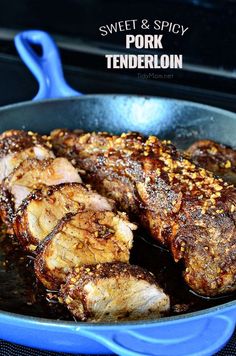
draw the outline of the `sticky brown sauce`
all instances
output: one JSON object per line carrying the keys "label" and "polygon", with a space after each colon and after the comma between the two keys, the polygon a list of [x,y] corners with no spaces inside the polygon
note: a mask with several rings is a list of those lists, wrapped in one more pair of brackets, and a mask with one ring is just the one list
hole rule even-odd
{"label": "sticky brown sauce", "polygon": [[40,317],[52,319],[56,319],[71,320],[72,318],[64,307],[55,301],[48,298],[48,293],[36,279],[34,274],[33,265],[33,260],[31,256],[27,256],[13,236],[7,235],[2,227],[0,234],[0,310],[7,311],[20,314]]}
{"label": "sticky brown sauce", "polygon": [[[37,281],[34,275],[32,257],[26,255],[21,249],[14,237],[6,234],[2,228],[0,235],[0,310],[26,315],[34,316],[52,319],[67,320],[73,320],[68,311],[53,298],[54,293],[48,293]],[[172,315],[199,310],[223,303],[235,299],[234,295],[218,298],[203,298],[192,293],[184,282],[182,276],[182,266],[174,263],[169,252],[156,245],[143,233],[139,232],[135,237],[134,242],[134,246],[131,252],[131,263],[139,265],[154,273],[159,283],[170,296],[171,300],[171,308],[170,315]]]}
{"label": "sticky brown sauce", "polygon": [[210,298],[200,296],[189,289],[182,276],[182,272],[184,268],[183,263],[175,263],[170,253],[165,249],[159,245],[144,233],[140,232],[134,241],[134,247],[131,256],[131,263],[139,265],[145,268],[154,274],[157,280],[160,285],[170,297],[171,303],[171,309],[169,315],[175,315],[204,309],[218,305],[235,299],[235,294],[225,296]]}

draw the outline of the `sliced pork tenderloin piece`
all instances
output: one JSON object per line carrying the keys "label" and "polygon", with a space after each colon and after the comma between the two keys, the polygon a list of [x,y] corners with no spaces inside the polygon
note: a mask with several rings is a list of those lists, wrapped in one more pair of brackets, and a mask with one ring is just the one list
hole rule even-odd
{"label": "sliced pork tenderloin piece", "polygon": [[35,133],[15,130],[11,130],[4,133],[0,135],[0,183],[24,160],[28,158],[36,158],[41,160],[48,158],[54,158],[54,154],[51,150],[51,144],[49,138],[44,136],[41,136]]}
{"label": "sliced pork tenderloin piece", "polygon": [[23,161],[29,158],[36,158],[40,160],[46,159],[49,158],[54,158],[54,157],[53,153],[49,150],[43,147],[43,146],[38,145],[24,150],[20,152],[8,154],[8,155],[2,158],[0,158],[0,182],[2,182],[5,177],[9,176],[16,167]]}
{"label": "sliced pork tenderloin piece", "polygon": [[136,225],[130,223],[124,213],[116,214],[109,211],[81,211],[75,215],[69,214],[59,223],[53,231],[42,243],[36,252],[37,254],[34,264],[36,275],[45,287],[49,289],[55,289],[59,288],[60,284],[65,282],[66,276],[71,270],[74,267],[86,264],[93,264],[117,261],[128,262],[133,240],[133,235],[132,230],[136,229]]}
{"label": "sliced pork tenderloin piece", "polygon": [[43,187],[44,185],[48,186],[55,185],[67,182],[74,182],[81,183],[81,179],[77,171],[67,159],[63,158],[58,158],[54,159],[45,159],[47,160],[29,159],[25,160],[3,181],[0,198],[1,208],[1,216],[4,221],[11,224],[13,218],[12,214],[20,205],[25,198],[35,189]]}
{"label": "sliced pork tenderloin piece", "polygon": [[170,302],[169,298],[159,286],[151,273],[140,267],[119,262],[117,263],[107,263],[95,265],[89,265],[77,268],[67,277],[66,284],[61,286],[59,300],[64,303],[73,316],[79,320],[94,322],[111,322],[123,320],[133,320],[151,318],[157,318],[167,313],[170,307]]}
{"label": "sliced pork tenderloin piece", "polygon": [[[27,132],[20,130],[10,130],[6,131],[0,135],[0,185],[4,179],[24,160],[28,158],[36,158],[41,160],[46,158],[55,157],[51,149],[50,137],[42,136],[32,132]],[[14,211],[14,205],[13,198],[10,192],[5,188],[1,186],[0,193],[0,197],[1,207],[0,216],[5,223],[6,224],[8,233],[13,233],[11,222],[12,215]]]}
{"label": "sliced pork tenderloin piece", "polygon": [[215,142],[210,140],[199,140],[193,144],[185,151],[190,157],[194,163],[212,172],[216,175],[222,178],[226,181],[235,185],[236,185],[236,150],[232,148]]}
{"label": "sliced pork tenderloin piece", "polygon": [[49,187],[45,186],[41,189],[32,192],[23,202],[17,210],[13,223],[14,232],[23,247],[27,250],[34,251],[38,245],[54,228],[61,219],[68,213],[75,213],[79,210],[83,210],[83,209],[100,211],[107,210],[113,210],[114,206],[113,201],[106,199],[94,191],[88,186],[83,185],[79,183],[65,183]]}

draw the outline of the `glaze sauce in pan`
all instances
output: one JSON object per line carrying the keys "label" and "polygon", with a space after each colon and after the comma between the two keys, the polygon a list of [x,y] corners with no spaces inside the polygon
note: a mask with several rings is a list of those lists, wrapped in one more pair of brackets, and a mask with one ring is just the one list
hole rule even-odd
{"label": "glaze sauce in pan", "polygon": [[[48,297],[53,296],[53,293],[47,293],[43,287],[38,284],[34,276],[32,259],[23,252],[14,237],[6,235],[2,229],[0,237],[0,310],[12,312],[20,314],[47,318],[54,319],[73,320],[65,308]],[[134,246],[131,253],[131,263],[139,265],[154,273],[159,283],[171,297],[171,310],[170,315],[172,315],[199,310],[223,303],[235,299],[233,295],[224,297],[207,299],[194,295],[185,284],[181,275],[181,265],[174,263],[169,252],[159,247],[146,237],[144,233],[140,232],[135,237],[134,242]]]}
{"label": "glaze sauce in pan", "polygon": [[46,291],[37,281],[34,275],[33,266],[33,261],[31,257],[26,255],[14,238],[14,236],[10,236],[1,231],[0,236],[0,310],[26,315],[41,317],[45,318],[70,320],[72,318],[67,311],[62,305],[48,301]]}

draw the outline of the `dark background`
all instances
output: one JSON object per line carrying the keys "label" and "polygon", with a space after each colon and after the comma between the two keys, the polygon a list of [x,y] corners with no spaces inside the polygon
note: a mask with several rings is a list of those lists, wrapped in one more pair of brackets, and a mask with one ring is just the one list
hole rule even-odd
{"label": "dark background", "polygon": [[[73,87],[85,93],[120,93],[153,95],[177,98],[205,103],[236,111],[236,0],[164,0],[160,1],[141,0],[62,0],[0,0],[0,106],[30,99],[37,93],[37,83],[20,60],[14,47],[13,40],[15,34],[20,31],[28,29],[41,29],[51,33],[59,46],[62,58],[66,78]],[[156,19],[179,23],[190,28],[184,36],[169,34],[165,36],[168,41],[168,48],[164,49],[176,54],[182,53],[184,57],[184,69],[173,72],[169,71],[164,73],[173,75],[171,80],[154,79],[144,80],[137,78],[137,71],[106,71],[104,54],[110,51],[124,51],[124,45],[125,33],[119,33],[104,37],[100,35],[98,28],[103,25],[122,20],[135,18],[140,19],[146,18],[150,20]],[[0,341],[0,355],[57,355],[54,353],[42,352]],[[235,336],[225,350],[218,355],[235,355]]]}
{"label": "dark background", "polygon": [[[14,35],[21,30],[30,29],[39,29],[51,32],[60,49],[67,79],[75,88],[86,93],[102,93],[107,92],[157,95],[197,101],[235,110],[236,66],[236,0],[164,0],[160,1],[120,0],[42,0],[38,1],[26,0],[2,0],[0,15],[0,78],[4,84],[0,88],[0,104],[6,104],[18,101],[30,99],[37,91],[37,85],[35,81],[20,61],[13,44]],[[183,36],[165,33],[165,41],[166,45],[164,51],[178,54],[182,53],[184,60],[184,69],[174,71],[168,70],[163,73],[172,75],[171,79],[160,79],[138,80],[136,70],[107,70],[104,54],[111,52],[125,52],[125,32],[118,33],[103,37],[99,34],[99,26],[117,21],[135,18],[140,19],[146,18],[150,20],[159,19],[182,24],[190,28]]]}
{"label": "dark background", "polygon": [[235,48],[236,32],[234,31],[236,11],[236,4],[234,0],[229,1],[215,0],[181,0],[145,1],[133,0],[129,1],[119,0],[47,0],[36,1],[28,0],[1,0],[0,27],[14,29],[36,28],[45,30],[57,35],[68,36],[74,41],[79,38],[90,41],[99,41],[102,47],[111,44],[123,44],[124,33],[105,37],[100,36],[98,29],[101,25],[121,20],[137,18],[161,19],[182,24],[190,28],[183,37],[176,35],[170,35],[171,47],[172,51],[178,51],[183,52],[189,61],[205,65],[220,66],[231,68],[235,68]]}

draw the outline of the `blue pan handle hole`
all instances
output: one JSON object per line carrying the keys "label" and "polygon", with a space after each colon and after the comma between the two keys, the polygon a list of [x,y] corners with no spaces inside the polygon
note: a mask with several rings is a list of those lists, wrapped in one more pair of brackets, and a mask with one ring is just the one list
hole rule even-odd
{"label": "blue pan handle hole", "polygon": [[77,96],[81,94],[70,87],[66,82],[64,76],[60,57],[58,49],[54,41],[46,32],[34,30],[29,31],[25,31],[18,34],[15,38],[15,45],[20,57],[36,78],[39,85],[39,90],[36,96],[33,100],[39,100],[51,98],[57,98],[71,96]]}

